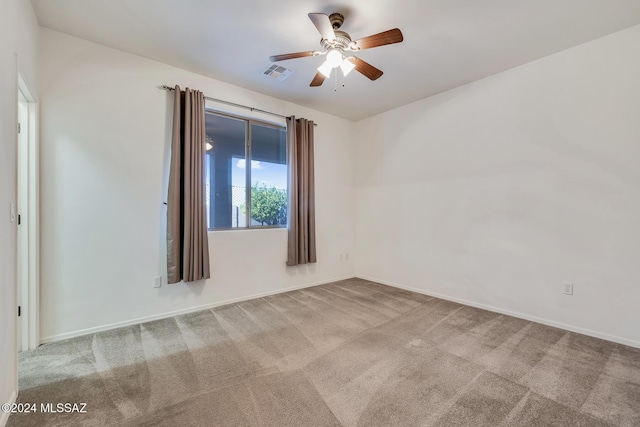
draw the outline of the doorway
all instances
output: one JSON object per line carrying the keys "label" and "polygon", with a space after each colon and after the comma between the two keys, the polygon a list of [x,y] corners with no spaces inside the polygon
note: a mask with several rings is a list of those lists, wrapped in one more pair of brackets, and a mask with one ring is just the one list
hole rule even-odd
{"label": "doorway", "polygon": [[17,243],[18,321],[18,350],[22,351],[36,348],[39,344],[39,249],[38,211],[39,193],[37,122],[37,104],[23,78],[18,76],[18,95],[17,116],[18,120],[17,157],[17,216],[18,228]]}

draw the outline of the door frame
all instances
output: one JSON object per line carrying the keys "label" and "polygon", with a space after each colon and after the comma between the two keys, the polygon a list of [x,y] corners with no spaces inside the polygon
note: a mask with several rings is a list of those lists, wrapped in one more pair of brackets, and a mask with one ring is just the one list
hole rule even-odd
{"label": "door frame", "polygon": [[40,280],[39,237],[39,155],[38,120],[38,104],[24,78],[18,73],[16,108],[18,108],[17,120],[20,120],[20,100],[23,96],[27,106],[27,123],[20,123],[20,132],[17,139],[17,175],[18,213],[20,220],[18,228],[17,257],[18,279],[18,294],[21,310],[18,329],[20,333],[18,351],[36,349],[40,345],[39,328],[39,284]]}

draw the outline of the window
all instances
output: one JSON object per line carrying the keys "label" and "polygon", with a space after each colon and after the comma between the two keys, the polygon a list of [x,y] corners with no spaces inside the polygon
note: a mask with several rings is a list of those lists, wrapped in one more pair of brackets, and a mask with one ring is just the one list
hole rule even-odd
{"label": "window", "polygon": [[284,227],[287,223],[287,170],[286,131],[285,127],[229,115],[206,111],[206,134],[208,143],[205,162],[206,195],[209,229],[227,229],[273,227]]}

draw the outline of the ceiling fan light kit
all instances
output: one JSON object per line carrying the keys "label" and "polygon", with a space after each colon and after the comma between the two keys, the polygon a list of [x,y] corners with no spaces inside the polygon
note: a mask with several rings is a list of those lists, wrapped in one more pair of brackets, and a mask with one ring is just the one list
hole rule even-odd
{"label": "ceiling fan light kit", "polygon": [[402,42],[403,36],[400,30],[396,28],[353,41],[348,33],[339,30],[344,21],[344,15],[337,13],[329,15],[318,13],[310,13],[308,16],[322,37],[320,43],[323,50],[301,52],[271,56],[270,60],[274,62],[310,56],[326,55],[326,61],[320,66],[310,85],[314,87],[321,86],[326,78],[330,78],[332,69],[340,67],[345,77],[354,69],[371,80],[375,80],[382,76],[383,72],[365,61],[354,56],[345,58],[344,51],[357,51]]}
{"label": "ceiling fan light kit", "polygon": [[355,68],[355,64],[348,59],[350,58],[346,58],[340,50],[335,48],[331,48],[327,53],[327,57],[325,61],[318,69],[326,78],[330,78],[332,69],[340,67],[342,71],[344,76],[346,76]]}
{"label": "ceiling fan light kit", "polygon": [[342,71],[344,76],[346,76],[355,68],[355,64],[349,59],[351,58],[344,58],[344,59],[340,65],[340,67]]}
{"label": "ceiling fan light kit", "polygon": [[317,70],[323,75],[327,78],[330,78],[333,67],[328,61],[325,61]]}
{"label": "ceiling fan light kit", "polygon": [[343,54],[337,49],[330,49],[327,54],[326,58],[326,62],[330,64],[332,68],[337,68],[342,62],[343,58]]}

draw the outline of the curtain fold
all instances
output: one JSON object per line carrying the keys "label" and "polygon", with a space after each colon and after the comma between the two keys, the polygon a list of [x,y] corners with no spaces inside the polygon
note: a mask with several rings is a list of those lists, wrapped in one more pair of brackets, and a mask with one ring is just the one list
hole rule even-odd
{"label": "curtain fold", "polygon": [[287,146],[289,169],[288,234],[288,254],[287,265],[291,266],[316,262],[315,208],[314,154],[314,125],[312,121],[292,116],[287,118]]}
{"label": "curtain fold", "polygon": [[177,85],[174,92],[173,130],[172,134],[170,168],[167,207],[167,261],[168,283],[188,282],[210,278],[206,211],[204,170],[206,137],[205,130],[205,102],[203,93],[187,88],[183,93]]}

